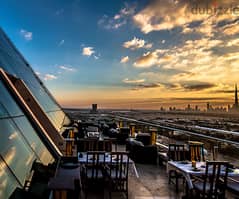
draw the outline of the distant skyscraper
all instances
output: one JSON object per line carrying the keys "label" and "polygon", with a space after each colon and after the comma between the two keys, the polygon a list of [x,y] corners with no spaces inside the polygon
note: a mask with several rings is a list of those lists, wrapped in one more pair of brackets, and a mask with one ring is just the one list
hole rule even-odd
{"label": "distant skyscraper", "polygon": [[235,84],[235,99],[234,108],[238,108],[238,97],[237,88],[237,84]]}
{"label": "distant skyscraper", "polygon": [[98,112],[97,111],[97,104],[92,104],[92,108],[91,112],[94,113]]}
{"label": "distant skyscraper", "polygon": [[210,105],[208,101],[207,106],[207,111],[210,111]]}
{"label": "distant skyscraper", "polygon": [[229,109],[228,107],[228,111],[233,112],[238,112],[239,110],[238,97],[237,84],[235,84],[234,99],[234,103],[232,107]]}

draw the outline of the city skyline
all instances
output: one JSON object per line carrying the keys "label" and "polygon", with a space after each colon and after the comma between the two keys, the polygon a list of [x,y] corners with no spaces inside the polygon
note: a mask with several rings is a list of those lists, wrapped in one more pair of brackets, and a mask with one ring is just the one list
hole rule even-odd
{"label": "city skyline", "polygon": [[[29,62],[36,73],[63,107],[85,108],[96,102],[100,108],[158,109],[162,106],[169,107],[169,106],[184,107],[188,104],[196,105],[205,107],[207,102],[220,106],[232,105],[234,101],[234,85],[238,82],[239,64],[238,58],[239,36],[239,11],[237,14],[238,2],[233,0],[225,2],[217,1],[208,1],[204,4],[200,1],[176,1],[172,0],[166,1],[116,1],[110,4],[106,1],[95,2],[83,0],[61,1],[51,1],[33,2],[25,0],[20,4],[10,0],[2,4],[0,11],[1,25],[15,45]],[[228,8],[228,13],[221,13],[219,8]],[[210,9],[218,11],[209,13]]]}

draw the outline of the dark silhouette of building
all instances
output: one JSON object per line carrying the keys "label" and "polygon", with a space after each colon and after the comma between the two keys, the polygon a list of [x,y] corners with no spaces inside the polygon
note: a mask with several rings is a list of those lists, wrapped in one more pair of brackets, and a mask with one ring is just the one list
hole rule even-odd
{"label": "dark silhouette of building", "polygon": [[92,104],[92,108],[91,112],[93,113],[97,113],[97,104]]}
{"label": "dark silhouette of building", "polygon": [[228,105],[228,111],[231,112],[239,112],[238,96],[237,85],[237,84],[235,84],[234,99],[234,103],[232,107],[230,109]]}
{"label": "dark silhouette of building", "polygon": [[234,109],[238,109],[238,97],[237,88],[237,84],[235,84],[235,101],[234,106],[233,104]]}
{"label": "dark silhouette of building", "polygon": [[207,106],[207,112],[211,111],[212,109],[212,107],[208,101]]}

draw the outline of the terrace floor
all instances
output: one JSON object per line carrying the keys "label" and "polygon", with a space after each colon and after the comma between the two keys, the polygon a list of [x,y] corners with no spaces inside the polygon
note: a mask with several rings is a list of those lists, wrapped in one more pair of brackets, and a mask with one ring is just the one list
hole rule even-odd
{"label": "terrace floor", "polygon": [[[136,167],[139,175],[139,179],[134,175],[131,174],[129,177],[129,182],[128,186],[129,190],[129,199],[177,199],[181,198],[183,194],[183,190],[180,190],[178,194],[176,194],[174,185],[169,185],[168,183],[168,179],[167,174],[165,168],[165,166],[149,165],[137,164]],[[106,189],[104,194],[104,196],[102,191],[100,192],[89,192],[88,199],[104,198],[108,198],[108,192]],[[115,199],[122,199],[126,197],[122,194],[118,193],[112,193],[112,198]]]}
{"label": "terrace floor", "polygon": [[[176,193],[174,184],[168,184],[168,178],[166,170],[166,166],[157,165],[139,164],[135,164],[139,177],[137,178],[134,172],[130,171],[128,184],[129,194],[129,199],[181,199],[184,194],[184,186],[181,180],[179,186],[179,191],[180,192]],[[105,189],[103,194],[103,191],[95,191],[93,192],[89,191],[87,199],[98,199],[109,198],[108,191],[109,190]],[[121,193],[112,193],[112,199],[123,199],[127,197]],[[238,197],[231,194],[232,193],[227,193],[226,196],[227,199],[233,199]],[[126,146],[122,145],[118,147],[118,151],[124,151]],[[80,198],[85,198],[82,192]]]}
{"label": "terrace floor", "polygon": [[[129,199],[177,199],[181,198],[184,194],[183,193],[183,184],[180,188],[178,195],[175,190],[175,185],[168,185],[168,178],[165,166],[142,164],[135,164],[139,177],[137,178],[134,172],[130,171],[128,184],[129,194]],[[95,192],[89,192],[88,199],[108,198],[108,190],[103,191]],[[121,193],[112,193],[112,199],[122,199],[127,198]],[[118,151],[125,151],[125,145],[118,145]],[[81,194],[83,199],[85,197]]]}

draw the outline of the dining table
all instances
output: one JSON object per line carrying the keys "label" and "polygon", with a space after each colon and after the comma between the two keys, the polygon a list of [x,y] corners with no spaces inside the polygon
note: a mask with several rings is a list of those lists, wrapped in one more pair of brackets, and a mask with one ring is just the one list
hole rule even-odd
{"label": "dining table", "polygon": [[[168,161],[167,166],[167,172],[171,170],[175,170],[180,173],[184,176],[187,183],[187,186],[189,190],[192,190],[193,188],[193,176],[203,176],[201,175],[205,174],[206,166],[206,162],[204,161],[196,162],[196,167],[192,167],[192,163],[189,161]],[[231,167],[228,173],[228,176],[231,177],[239,176],[239,169],[231,169]]]}
{"label": "dining table", "polygon": [[[133,160],[129,158],[129,174],[135,175],[136,178],[139,178],[139,175],[137,169]],[[87,152],[78,152],[77,156],[78,158],[78,163],[81,165],[83,165],[87,163]],[[109,152],[105,152],[105,162],[104,162],[107,166],[107,164],[111,164],[111,153]],[[125,162],[126,164],[127,158],[128,157],[123,157],[123,162]],[[102,157],[101,159],[100,157],[99,162],[103,162],[104,161]],[[112,162],[113,164],[114,162],[114,158]],[[117,162],[116,160],[115,162]]]}

